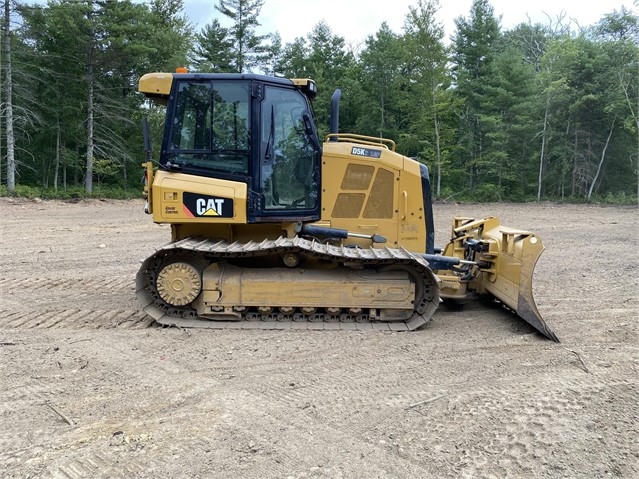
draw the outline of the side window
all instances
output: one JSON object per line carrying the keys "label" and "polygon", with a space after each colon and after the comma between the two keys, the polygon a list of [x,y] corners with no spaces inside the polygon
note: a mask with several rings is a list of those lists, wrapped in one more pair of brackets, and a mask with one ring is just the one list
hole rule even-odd
{"label": "side window", "polygon": [[267,86],[261,108],[262,122],[260,165],[261,185],[265,211],[307,210],[316,208],[319,200],[319,149],[311,141],[305,128],[304,115],[309,114],[306,100],[300,92]]}
{"label": "side window", "polygon": [[201,82],[195,81],[185,81],[178,84],[175,102],[175,110],[168,148],[168,161],[178,166],[212,170],[236,174],[248,175],[250,152],[250,99],[248,82],[228,81]]}
{"label": "side window", "polygon": [[247,83],[215,82],[213,92],[213,107],[212,146],[213,150],[248,152],[250,143],[249,89]]}
{"label": "side window", "polygon": [[206,132],[210,126],[211,102],[211,89],[209,83],[190,83],[182,82],[178,87],[176,113],[173,119],[172,140],[169,149],[176,150],[204,150],[208,149]]}

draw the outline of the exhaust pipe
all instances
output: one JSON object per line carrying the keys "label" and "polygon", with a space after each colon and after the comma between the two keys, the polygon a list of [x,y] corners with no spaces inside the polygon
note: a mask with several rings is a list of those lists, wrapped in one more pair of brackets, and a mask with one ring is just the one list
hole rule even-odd
{"label": "exhaust pipe", "polygon": [[[334,92],[331,99],[330,124],[330,134],[337,134],[339,129],[339,104],[341,97],[341,90],[337,88]],[[334,142],[338,141],[336,137],[332,137],[328,140]]]}

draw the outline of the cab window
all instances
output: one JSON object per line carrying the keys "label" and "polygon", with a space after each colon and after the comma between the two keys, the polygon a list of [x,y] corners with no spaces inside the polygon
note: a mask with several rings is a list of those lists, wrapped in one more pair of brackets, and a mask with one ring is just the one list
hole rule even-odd
{"label": "cab window", "polygon": [[305,97],[299,91],[268,86],[267,85],[261,107],[260,176],[260,183],[265,212],[281,212],[293,210],[309,210],[318,207],[319,195],[319,148],[312,140],[305,126],[305,121],[310,121],[310,114]]}
{"label": "cab window", "polygon": [[167,151],[167,162],[179,167],[197,168],[230,173],[247,175],[249,170],[250,146],[250,105],[249,82],[216,81],[212,82],[183,81],[178,84],[175,99],[175,112],[171,129]]}

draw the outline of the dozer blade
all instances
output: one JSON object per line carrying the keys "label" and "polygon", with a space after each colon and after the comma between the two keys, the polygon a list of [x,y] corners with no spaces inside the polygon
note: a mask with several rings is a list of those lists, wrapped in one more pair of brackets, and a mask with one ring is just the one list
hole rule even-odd
{"label": "dozer blade", "polygon": [[501,225],[497,218],[488,218],[481,221],[482,225],[479,229],[480,239],[484,245],[488,244],[488,248],[484,248],[477,256],[481,264],[481,274],[478,283],[478,291],[484,290],[492,295],[509,308],[513,310],[523,319],[546,337],[559,343],[558,337],[545,322],[538,311],[533,296],[533,273],[537,262],[544,249],[541,239],[531,232],[511,228]]}

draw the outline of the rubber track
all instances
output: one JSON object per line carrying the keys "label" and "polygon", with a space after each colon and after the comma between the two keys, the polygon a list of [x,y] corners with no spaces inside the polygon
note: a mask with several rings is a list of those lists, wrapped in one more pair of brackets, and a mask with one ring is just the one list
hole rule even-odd
{"label": "rubber track", "polygon": [[[160,324],[172,326],[223,329],[302,329],[351,330],[383,330],[400,331],[415,330],[429,321],[440,303],[439,294],[439,280],[431,270],[427,261],[403,249],[381,248],[356,248],[330,245],[297,237],[291,238],[280,237],[276,240],[265,240],[261,242],[233,243],[197,238],[188,238],[165,245],[144,261],[136,277],[136,294],[145,312]],[[402,265],[421,278],[425,286],[425,300],[418,304],[411,319],[403,321],[370,321],[367,315],[356,316],[351,314],[319,320],[299,314],[274,316],[255,313],[244,314],[241,321],[204,319],[197,316],[194,310],[169,307],[161,301],[153,285],[157,266],[172,254],[194,254],[210,262],[218,260],[279,255],[288,252],[308,255],[319,259],[372,268],[395,265]]]}

